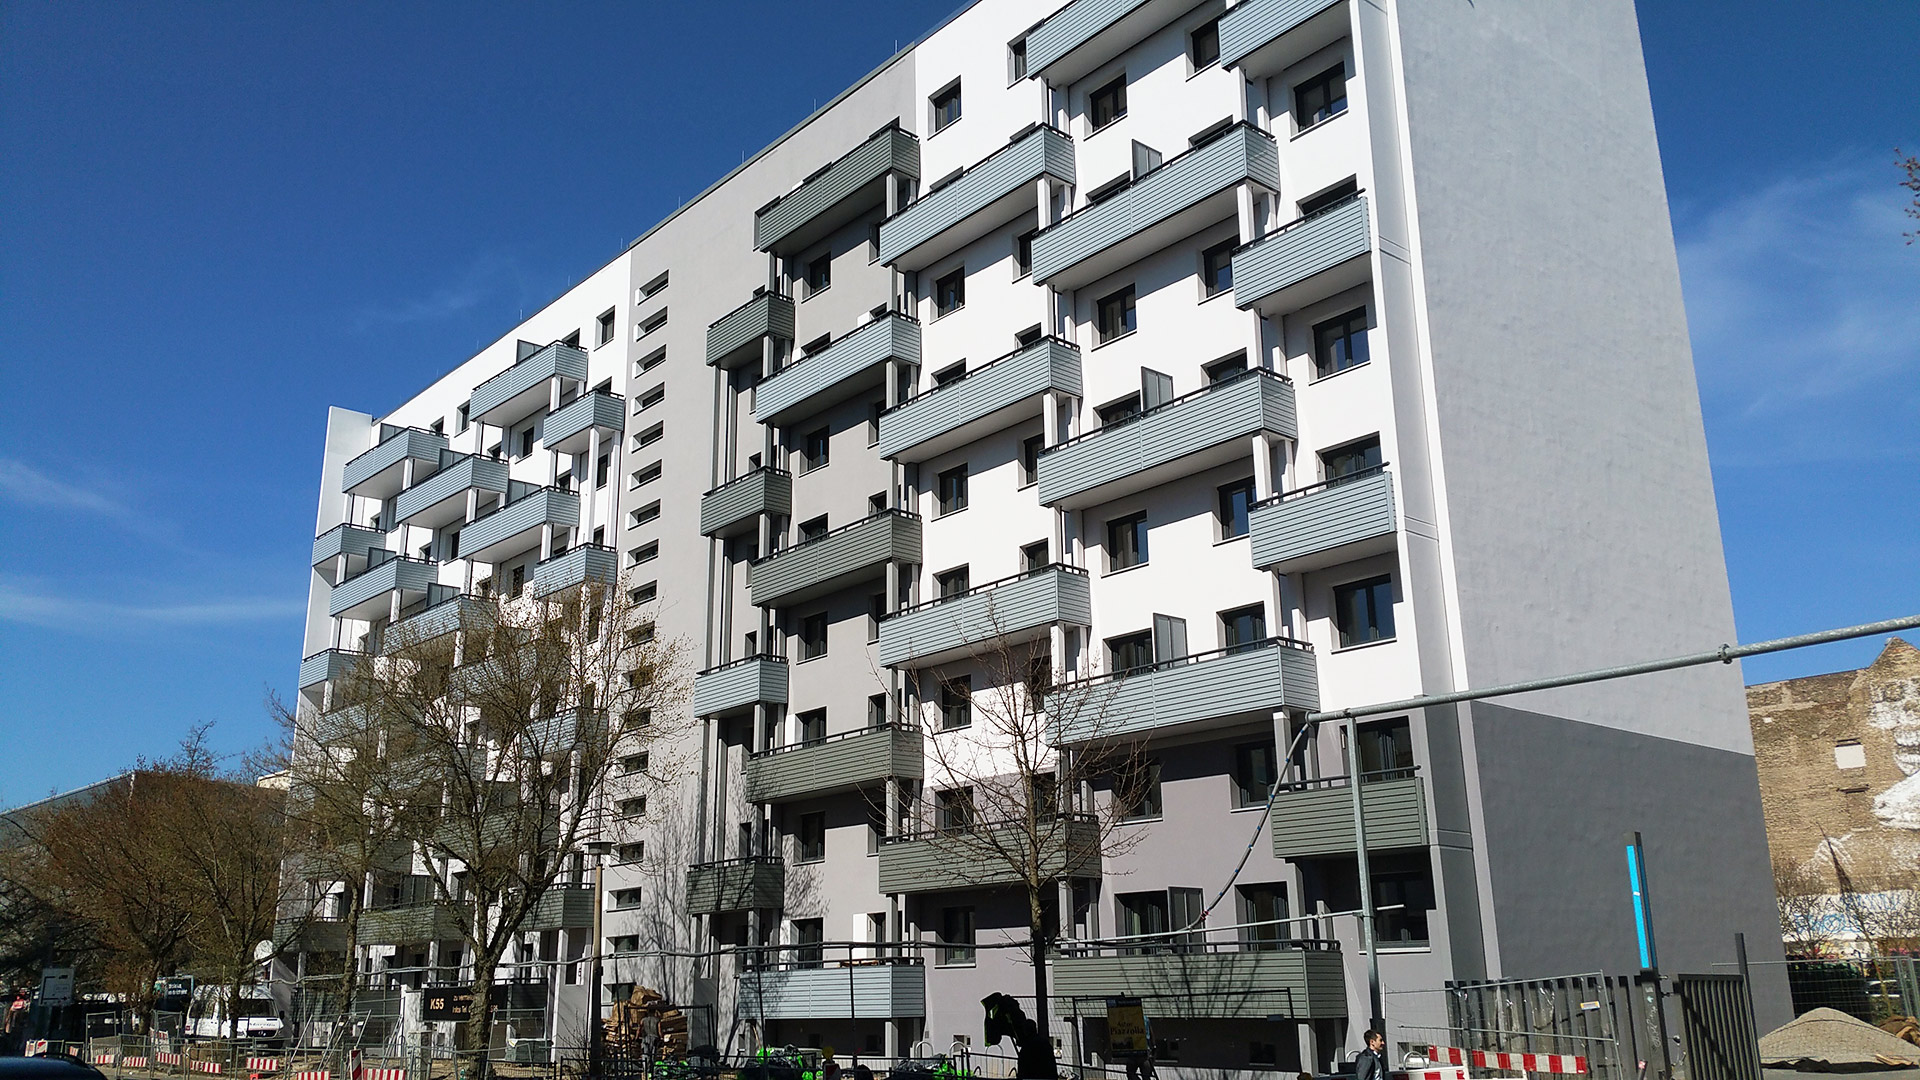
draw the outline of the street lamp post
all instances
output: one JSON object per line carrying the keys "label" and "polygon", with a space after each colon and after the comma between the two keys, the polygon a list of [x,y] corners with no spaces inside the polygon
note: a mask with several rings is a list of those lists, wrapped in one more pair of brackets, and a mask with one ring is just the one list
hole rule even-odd
{"label": "street lamp post", "polygon": [[592,949],[590,984],[588,1075],[596,1078],[602,1075],[602,1058],[604,1023],[601,1014],[603,979],[603,950],[604,866],[605,858],[613,849],[609,841],[591,841],[586,844],[586,850],[594,859],[592,875],[593,887],[593,902],[591,923]]}

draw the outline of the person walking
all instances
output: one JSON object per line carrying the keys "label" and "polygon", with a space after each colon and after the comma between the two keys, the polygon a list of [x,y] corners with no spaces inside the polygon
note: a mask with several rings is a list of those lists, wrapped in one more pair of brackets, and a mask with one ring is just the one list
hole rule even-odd
{"label": "person walking", "polygon": [[1387,1080],[1387,1069],[1384,1054],[1384,1036],[1378,1030],[1368,1029],[1364,1034],[1365,1047],[1356,1058],[1354,1080]]}

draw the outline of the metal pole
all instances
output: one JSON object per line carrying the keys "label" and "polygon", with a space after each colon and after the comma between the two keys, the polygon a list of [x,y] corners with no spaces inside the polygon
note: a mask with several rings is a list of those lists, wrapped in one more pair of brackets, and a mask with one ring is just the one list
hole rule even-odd
{"label": "metal pole", "polygon": [[592,942],[592,963],[590,980],[589,1025],[589,1051],[588,1074],[591,1078],[602,1076],[603,1022],[601,1016],[603,932],[603,912],[604,856],[596,856],[593,872],[593,903],[591,924]]}
{"label": "metal pole", "polygon": [[1384,1032],[1383,1006],[1380,985],[1374,909],[1362,792],[1362,772],[1356,722],[1351,716],[1345,719],[1344,733],[1346,737],[1350,791],[1355,838],[1356,865],[1359,882],[1361,912],[1360,917],[1362,947],[1367,956],[1369,988],[1369,1027]]}

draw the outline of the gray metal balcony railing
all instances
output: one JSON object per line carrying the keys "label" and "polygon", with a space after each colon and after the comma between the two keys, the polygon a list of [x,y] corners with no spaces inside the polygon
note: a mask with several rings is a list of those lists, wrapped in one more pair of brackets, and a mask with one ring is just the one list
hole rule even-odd
{"label": "gray metal balcony railing", "polygon": [[483,562],[500,562],[539,544],[543,527],[550,525],[572,528],[578,526],[580,513],[580,495],[557,487],[519,487],[519,482],[513,482],[509,499],[466,524],[461,533],[461,557]]}
{"label": "gray metal balcony railing", "polygon": [[885,181],[889,174],[918,179],[920,166],[920,141],[893,121],[876,132],[856,148],[810,175],[795,189],[756,211],[754,227],[756,249],[786,256],[805,249],[886,200]]}
{"label": "gray metal balcony railing", "polygon": [[905,271],[918,271],[1011,220],[1036,213],[1039,203],[1036,181],[1045,175],[1069,186],[1075,182],[1074,142],[1068,135],[1048,125],[1033,125],[1016,134],[1007,144],[934,191],[929,191],[879,224],[878,261]]}
{"label": "gray metal balcony railing", "polygon": [[1066,744],[1145,733],[1185,725],[1202,725],[1265,716],[1282,709],[1318,710],[1317,661],[1310,645],[1290,638],[1275,637],[1172,659],[1144,667],[1058,684],[1047,694],[1050,736],[1055,743]]}
{"label": "gray metal balcony railing", "polygon": [[701,502],[701,532],[703,536],[727,537],[746,531],[764,514],[789,515],[792,510],[792,474],[786,470],[768,466],[761,466],[704,493]]}
{"label": "gray metal balcony railing", "polygon": [[1294,438],[1297,430],[1293,385],[1285,376],[1267,369],[1256,368],[1172,399],[1160,406],[1118,422],[1105,425],[1043,450],[1038,461],[1038,496],[1041,503],[1077,510],[1250,456],[1249,437],[1262,432]]}
{"label": "gray metal balcony railing", "polygon": [[[999,830],[1010,833],[1025,828],[1022,822],[976,822],[963,829],[935,829],[883,838],[878,851],[880,893],[925,893],[1014,884],[1019,879],[1016,866],[993,851],[996,840],[970,837],[972,832]],[[1102,873],[1099,822],[1090,814],[1059,814],[1044,822],[1035,849],[1039,864],[1051,875],[1063,877],[1098,877]],[[1025,841],[1010,834],[998,842],[1002,850]]]}
{"label": "gray metal balcony railing", "polygon": [[917,365],[921,356],[921,325],[917,320],[897,312],[890,312],[861,326],[812,355],[806,356],[762,382],[754,391],[754,418],[765,424],[783,424],[818,411],[874,387],[882,385],[886,361],[895,360]]}
{"label": "gray metal balcony railing", "polygon": [[750,563],[748,581],[751,603],[760,606],[785,606],[811,599],[881,574],[887,563],[919,563],[921,556],[922,522],[918,515],[890,508],[779,551],[763,556]]}
{"label": "gray metal balcony railing", "polygon": [[746,798],[751,803],[775,803],[857,790],[894,778],[917,780],[924,776],[923,734],[917,726],[882,724],[858,730],[838,733],[819,739],[757,752],[749,756],[745,769]]}
{"label": "gray metal balcony railing", "polygon": [[1029,78],[1045,78],[1053,87],[1064,90],[1192,7],[1188,0],[1076,0],[1065,5],[1028,33],[1026,40]]}
{"label": "gray metal balcony railing", "polygon": [[401,620],[388,627],[378,643],[381,652],[391,652],[402,647],[421,644],[460,630],[489,630],[497,620],[497,609],[492,599],[462,593],[454,586],[437,586],[429,590],[425,602],[411,612],[403,612]]}
{"label": "gray metal balcony railing", "polygon": [[624,399],[609,392],[595,391],[580,396],[545,418],[541,426],[540,440],[547,449],[566,454],[584,453],[590,449],[592,432],[598,429],[603,435],[602,447],[607,447],[606,436],[616,437],[624,430],[625,408]]}
{"label": "gray metal balcony railing", "polygon": [[1398,530],[1391,475],[1385,463],[1358,472],[1289,491],[1254,504],[1249,511],[1250,549],[1254,568],[1285,573],[1304,572],[1394,550]]}
{"label": "gray metal balcony railing", "polygon": [[693,710],[695,716],[726,716],[746,711],[756,704],[787,704],[789,676],[787,657],[774,654],[754,654],[698,672],[695,676],[693,690]]}
{"label": "gray metal balcony railing", "polygon": [[933,386],[890,408],[880,416],[877,453],[897,461],[920,462],[956,448],[984,435],[1031,419],[1042,412],[1045,393],[1050,390],[1077,397],[1082,394],[1081,355],[1072,343],[1050,336],[1020,347],[949,382]]}
{"label": "gray metal balcony railing", "polygon": [[537,598],[544,598],[569,589],[591,583],[612,587],[618,581],[618,553],[611,547],[595,544],[582,544],[540,562],[535,567],[531,587],[532,594]]}
{"label": "gray metal balcony railing", "polygon": [[303,659],[300,668],[298,689],[303,690],[347,676],[355,666],[364,660],[367,654],[357,650],[337,648],[331,648],[316,653]]}
{"label": "gray metal balcony railing", "polygon": [[1256,310],[1270,316],[1294,311],[1364,282],[1371,272],[1366,257],[1372,251],[1366,196],[1358,193],[1293,222],[1233,253],[1232,276],[1236,307]]}
{"label": "gray metal balcony railing", "polygon": [[785,868],[783,860],[776,856],[754,856],[689,865],[687,871],[686,909],[688,914],[707,915],[782,907],[785,897]]}
{"label": "gray metal balcony railing", "polygon": [[327,530],[315,538],[312,554],[312,565],[333,583],[334,561],[343,555],[349,558],[349,575],[357,569],[355,561],[368,558],[371,552],[385,547],[385,534],[379,530],[345,522]]}
{"label": "gray metal balcony railing", "polygon": [[1204,929],[1188,942],[1158,938],[1135,945],[1079,945],[1065,941],[1052,965],[1052,992],[1061,1003],[1120,996],[1143,998],[1156,1016],[1186,1019],[1334,1019],[1347,1017],[1344,957],[1334,940],[1204,941]]}
{"label": "gray metal balcony railing", "polygon": [[886,616],[879,626],[878,661],[885,666],[934,664],[963,656],[975,648],[991,649],[1028,640],[1057,622],[1081,626],[1091,623],[1090,587],[1086,570],[1057,562],[974,587],[957,595],[933,599]]}
{"label": "gray metal balcony railing", "polygon": [[1275,191],[1279,189],[1278,149],[1272,136],[1242,121],[1205,142],[1175,156],[1100,201],[1082,206],[1032,238],[1032,281],[1062,290],[1080,288],[1190,234],[1197,228],[1233,214],[1235,188],[1248,180]]}
{"label": "gray metal balcony railing", "polygon": [[389,906],[373,907],[363,912],[360,918],[358,938],[362,944],[403,944],[460,939],[466,913],[463,908],[427,901],[416,901]]}
{"label": "gray metal balcony railing", "polygon": [[506,463],[482,456],[445,451],[440,454],[438,470],[429,478],[400,493],[394,504],[394,518],[397,523],[427,528],[439,528],[466,518],[468,491],[504,495],[509,489],[509,471]]}
{"label": "gray metal balcony railing", "polygon": [[334,586],[329,597],[329,612],[331,616],[367,619],[386,611],[393,593],[401,592],[403,608],[408,594],[425,594],[437,581],[437,565],[431,561],[396,555],[382,549],[375,553],[368,568]]}
{"label": "gray metal balcony railing", "polygon": [[1349,32],[1344,10],[1329,19],[1315,18],[1332,9],[1345,7],[1341,0],[1244,0],[1230,7],[1220,18],[1218,30],[1221,63],[1224,67],[1238,68],[1249,81],[1274,76],[1328,43]]}
{"label": "gray metal balcony railing", "polygon": [[[1338,776],[1282,784],[1274,797],[1271,821],[1273,855],[1284,859],[1351,854],[1355,849],[1350,777]],[[1366,824],[1369,850],[1425,847],[1430,841],[1425,784],[1417,769],[1405,768],[1364,774],[1360,793]]]}
{"label": "gray metal balcony railing", "polygon": [[343,469],[342,489],[345,493],[376,499],[389,498],[402,489],[406,460],[416,461],[416,468],[432,468],[440,453],[448,447],[448,440],[444,435],[424,429],[381,424],[378,444],[347,462]]}
{"label": "gray metal balcony railing", "polygon": [[556,378],[582,383],[588,377],[588,354],[581,348],[560,342],[554,342],[529,354],[501,373],[485,381],[474,389],[469,404],[469,415],[472,421],[505,427],[547,408],[551,400],[550,381]]}
{"label": "gray metal balcony railing", "polygon": [[765,338],[793,341],[795,333],[794,304],[791,298],[762,290],[738,308],[710,324],[706,336],[708,365],[730,369],[758,363],[763,357],[759,345]]}
{"label": "gray metal balcony railing", "polygon": [[[925,966],[918,957],[826,957],[827,945],[787,947],[784,951],[795,960],[749,963],[739,976],[736,1015],[761,1021],[841,1018],[876,1019],[926,1016]],[[872,953],[876,946],[864,946],[860,951]],[[821,954],[819,959],[806,958],[810,952]],[[849,952],[857,947],[840,947]]]}
{"label": "gray metal balcony railing", "polygon": [[529,931],[540,931],[591,927],[593,914],[594,888],[590,885],[560,883],[549,885],[536,902],[522,927]]}

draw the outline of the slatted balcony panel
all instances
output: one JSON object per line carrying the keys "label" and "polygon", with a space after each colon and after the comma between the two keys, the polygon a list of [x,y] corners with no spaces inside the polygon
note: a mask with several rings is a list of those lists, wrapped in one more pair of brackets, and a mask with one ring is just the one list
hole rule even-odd
{"label": "slatted balcony panel", "polygon": [[925,966],[917,959],[887,958],[846,962],[824,962],[819,966],[796,965],[767,968],[750,967],[739,976],[737,1015],[757,1020],[852,1019],[885,1019],[926,1016]]}
{"label": "slatted balcony panel", "polygon": [[312,566],[331,570],[330,564],[341,555],[345,555],[351,560],[366,559],[372,552],[385,549],[386,537],[381,531],[350,524],[342,524],[326,531],[315,538],[312,555]]}
{"label": "slatted balcony panel", "polygon": [[1137,949],[1107,948],[1092,952],[1070,952],[1053,961],[1051,990],[1066,1007],[1074,1001],[1124,996],[1139,997],[1154,1002],[1155,1016],[1184,1019],[1336,1019],[1348,1016],[1343,958],[1337,949],[1277,942],[1265,949],[1246,944],[1204,943],[1173,947],[1157,941]]}
{"label": "slatted balcony panel", "polygon": [[755,213],[755,249],[786,256],[805,249],[874,208],[886,205],[885,178],[890,173],[910,178],[919,177],[920,161],[919,139],[891,123],[854,149],[810,177],[798,187]]}
{"label": "slatted balcony panel", "polygon": [[488,630],[497,622],[498,612],[492,600],[471,595],[457,594],[405,617],[387,629],[382,642],[385,652],[409,645],[417,645],[459,630]]}
{"label": "slatted balcony panel", "polygon": [[446,453],[441,456],[442,467],[431,477],[400,493],[394,504],[396,522],[426,528],[439,528],[464,519],[467,507],[467,493],[471,490],[493,495],[505,495],[509,485],[509,471],[505,462],[475,455]]}
{"label": "slatted balcony panel", "polygon": [[693,695],[693,710],[695,716],[720,716],[735,715],[748,711],[756,704],[785,705],[788,701],[789,667],[785,656],[761,654],[747,657],[697,673],[694,680]]}
{"label": "slatted balcony panel", "polygon": [[1007,223],[1025,217],[1034,220],[1039,204],[1036,181],[1045,176],[1071,186],[1075,181],[1074,140],[1055,128],[1039,125],[1019,133],[1009,144],[969,168],[963,175],[935,191],[930,192],[880,224],[877,260],[905,271],[919,271]]}
{"label": "slatted balcony panel", "polygon": [[618,582],[618,554],[614,549],[601,545],[588,544],[572,548],[561,554],[549,558],[536,565],[530,590],[536,598],[544,598],[566,590],[590,583],[611,587]]}
{"label": "slatted balcony panel", "polygon": [[303,659],[300,669],[299,689],[303,690],[316,685],[345,677],[366,658],[366,654],[356,650],[334,648],[325,650]]}
{"label": "slatted balcony panel", "polygon": [[503,372],[485,381],[474,389],[469,405],[469,416],[472,421],[504,427],[548,407],[551,400],[549,384],[555,377],[582,383],[588,378],[588,353],[579,347],[556,342],[533,352]]}
{"label": "slatted balcony panel", "polygon": [[784,902],[785,870],[783,861],[776,857],[750,857],[688,866],[686,904],[688,914],[707,915],[782,907]]}
{"label": "slatted balcony panel", "polygon": [[795,333],[794,302],[788,297],[764,291],[710,325],[707,331],[707,361],[709,365],[730,369],[758,363],[761,359],[761,342],[768,337],[792,342]]}
{"label": "slatted balcony panel", "polygon": [[929,665],[963,657],[976,650],[990,650],[1032,639],[1057,622],[1080,626],[1091,625],[1090,586],[1085,570],[1057,564],[974,589],[962,595],[928,602],[892,615],[881,621],[878,657],[882,666]]}
{"label": "slatted balcony panel", "polygon": [[752,754],[745,767],[746,799],[752,803],[776,803],[859,790],[893,778],[921,780],[924,769],[924,737],[917,727],[885,725],[834,735],[816,742],[799,744]]}
{"label": "slatted balcony panel", "polygon": [[1168,661],[1143,670],[1061,684],[1048,696],[1051,736],[1056,743],[1070,744],[1095,739],[1144,734],[1176,727],[1229,722],[1268,715],[1282,709],[1318,710],[1319,700],[1316,659],[1310,648],[1288,639],[1278,638]]}
{"label": "slatted balcony panel", "polygon": [[414,460],[416,470],[430,470],[448,444],[446,436],[423,429],[381,425],[381,437],[378,445],[352,459],[344,465],[342,488],[346,493],[378,500],[389,498],[402,489],[406,460]]}
{"label": "slatted balcony panel", "polygon": [[921,557],[922,523],[918,516],[902,511],[890,510],[835,529],[821,537],[807,541],[755,561],[750,567],[748,582],[751,602],[759,606],[785,606],[810,600],[881,575],[888,563],[918,563]]}
{"label": "slatted balcony panel", "polygon": [[500,562],[539,544],[542,530],[548,525],[572,529],[580,523],[580,495],[556,488],[543,487],[526,494],[467,524],[461,534],[461,555],[482,562]]}
{"label": "slatted balcony panel", "polygon": [[754,416],[765,424],[784,424],[829,407],[883,383],[886,361],[897,360],[917,365],[921,356],[921,324],[916,320],[892,311],[852,331],[817,353],[807,356],[761,383],[754,392]]}
{"label": "slatted balcony panel", "polygon": [[597,429],[602,434],[602,447],[607,446],[610,438],[616,438],[624,430],[625,406],[622,398],[610,393],[597,391],[582,395],[545,418],[541,426],[541,441],[546,448],[565,454],[583,453],[590,449],[592,432]]}
{"label": "slatted balcony panel", "polygon": [[424,596],[437,581],[437,565],[427,561],[404,557],[394,557],[332,588],[329,600],[329,614],[335,617],[347,617],[365,620],[388,612],[391,593],[401,592],[403,607],[407,596],[415,594]]}
{"label": "slatted balcony panel", "polygon": [[1074,0],[1056,11],[1027,35],[1028,77],[1043,78],[1054,87],[1063,90],[1116,57],[1193,6],[1190,0]]}
{"label": "slatted balcony panel", "polygon": [[880,456],[903,462],[922,462],[997,431],[1041,416],[1046,392],[1053,391],[1077,397],[1082,393],[1081,356],[1074,344],[1049,336],[970,371],[954,381],[931,388],[881,414],[877,451]]}
{"label": "slatted balcony panel", "polygon": [[[880,893],[928,893],[1017,884],[1017,873],[1007,860],[991,853],[986,841],[937,833],[885,838],[878,849]],[[1037,846],[1041,854],[1040,864],[1051,874],[1068,877],[1098,877],[1101,872],[1100,830],[1098,822],[1089,817],[1062,814]],[[1012,830],[1015,826],[997,823],[974,825],[979,830]],[[1014,843],[1010,836],[1001,843]]]}
{"label": "slatted balcony panel", "polygon": [[1236,306],[1272,316],[1294,311],[1364,282],[1370,272],[1366,257],[1371,250],[1366,197],[1358,196],[1297,221],[1235,253],[1231,262]]}
{"label": "slatted balcony panel", "polygon": [[1275,75],[1350,32],[1345,0],[1244,0],[1228,8],[1218,24],[1221,65],[1239,69],[1245,78],[1258,80]]}
{"label": "slatted balcony panel", "polygon": [[368,909],[360,917],[358,938],[362,944],[379,945],[397,945],[461,938],[465,912],[455,907],[428,902]]}
{"label": "slatted balcony panel", "polygon": [[704,493],[701,504],[701,531],[703,536],[727,537],[750,531],[762,514],[790,515],[792,511],[792,475],[784,469],[762,466]]}
{"label": "slatted balcony panel", "polygon": [[556,930],[588,927],[592,925],[594,893],[592,886],[557,884],[549,887],[536,902],[523,927],[530,931]]}
{"label": "slatted balcony panel", "polygon": [[[1294,790],[1284,790],[1274,798],[1271,821],[1272,849],[1276,858],[1288,859],[1317,856],[1351,855],[1355,849],[1352,797],[1347,778],[1341,777],[1298,785]],[[1416,774],[1373,780],[1362,783],[1361,794],[1369,850],[1423,847],[1430,843],[1424,779]]]}
{"label": "slatted balcony panel", "polygon": [[1284,573],[1306,572],[1394,550],[1398,531],[1391,475],[1383,468],[1361,475],[1291,493],[1255,504],[1249,512],[1250,548],[1254,567]]}

